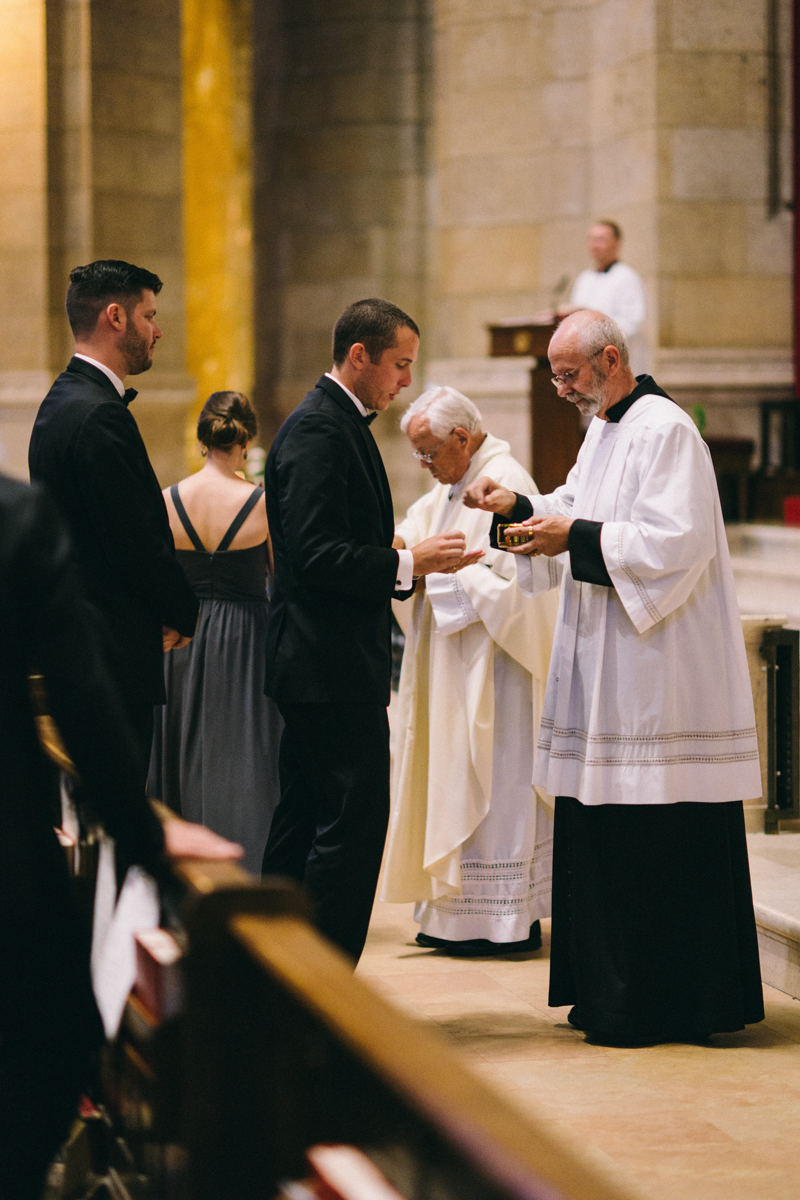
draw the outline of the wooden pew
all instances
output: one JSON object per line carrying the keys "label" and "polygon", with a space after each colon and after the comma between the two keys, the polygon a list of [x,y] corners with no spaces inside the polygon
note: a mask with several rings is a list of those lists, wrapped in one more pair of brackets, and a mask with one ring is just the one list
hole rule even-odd
{"label": "wooden pew", "polygon": [[188,1168],[188,1196],[193,1200],[269,1200],[282,1180],[297,1180],[308,1174],[305,1152],[316,1143],[346,1143],[363,1149],[407,1200],[625,1200],[625,1195],[571,1149],[560,1144],[474,1076],[440,1033],[400,1012],[353,975],[350,961],[317,934],[309,922],[306,901],[290,883],[256,881],[234,864],[183,861],[176,870],[186,890],[184,921],[188,940],[185,1005],[181,1023],[181,1140]]}

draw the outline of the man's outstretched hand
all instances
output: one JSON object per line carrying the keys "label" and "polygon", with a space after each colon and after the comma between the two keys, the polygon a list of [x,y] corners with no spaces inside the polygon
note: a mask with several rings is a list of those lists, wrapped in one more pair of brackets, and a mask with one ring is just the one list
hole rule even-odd
{"label": "man's outstretched hand", "polygon": [[509,515],[514,509],[516,502],[516,493],[494,482],[490,477],[480,477],[465,490],[462,503],[468,508],[475,508],[503,515]]}
{"label": "man's outstretched hand", "polygon": [[204,826],[188,822],[175,816],[170,816],[163,820],[165,851],[169,858],[232,859],[240,859],[244,853],[243,847],[220,836]]}
{"label": "man's outstretched hand", "polygon": [[452,573],[479,560],[484,555],[484,551],[474,551],[467,554],[465,536],[459,531],[450,531],[429,538],[412,548],[414,562],[413,575],[420,576],[437,572]]}
{"label": "man's outstretched hand", "polygon": [[181,634],[177,631],[167,626],[162,626],[162,644],[164,653],[174,649],[180,649],[189,644],[191,638]]}

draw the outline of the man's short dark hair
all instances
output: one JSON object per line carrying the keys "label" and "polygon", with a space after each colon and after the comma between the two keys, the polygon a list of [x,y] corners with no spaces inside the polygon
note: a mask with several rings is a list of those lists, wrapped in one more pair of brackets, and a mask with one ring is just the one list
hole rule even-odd
{"label": "man's short dark hair", "polygon": [[351,347],[357,343],[363,344],[371,361],[378,364],[384,351],[396,345],[396,332],[398,327],[407,326],[419,337],[419,328],[411,317],[398,307],[383,299],[372,298],[359,301],[349,306],[336,322],[333,332],[333,360],[336,366],[342,365]]}
{"label": "man's short dark hair", "polygon": [[99,260],[84,266],[75,267],[70,273],[70,283],[66,296],[66,309],[69,322],[75,337],[87,336],[94,332],[101,312],[109,303],[120,303],[127,313],[138,303],[144,290],[151,290],[155,294],[159,293],[163,285],[158,276],[147,270],[120,260]]}
{"label": "man's short dark hair", "polygon": [[599,219],[595,224],[608,227],[612,232],[616,240],[621,241],[623,236],[622,229],[618,223],[609,219]]}

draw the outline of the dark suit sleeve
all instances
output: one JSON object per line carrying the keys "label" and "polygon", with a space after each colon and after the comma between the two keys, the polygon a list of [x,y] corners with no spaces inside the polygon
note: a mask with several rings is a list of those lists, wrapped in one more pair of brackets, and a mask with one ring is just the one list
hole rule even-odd
{"label": "dark suit sleeve", "polygon": [[295,578],[304,586],[323,592],[387,599],[395,593],[399,553],[390,547],[361,544],[351,533],[358,524],[358,513],[352,492],[350,473],[354,464],[354,450],[340,426],[324,413],[312,412],[303,416],[288,433],[276,454],[273,473],[287,553]]}
{"label": "dark suit sleeve", "polygon": [[44,677],[50,712],[82,780],[81,795],[94,818],[117,840],[127,859],[157,873],[163,866],[163,836],[161,826],[143,793],[136,753],[127,728],[122,707],[100,653],[101,638],[91,611],[79,591],[65,531],[53,506],[43,494],[32,491],[26,499],[15,572],[18,582],[20,631],[29,648],[31,663]]}
{"label": "dark suit sleeve", "polygon": [[497,538],[498,525],[511,523],[517,524],[533,516],[533,509],[529,500],[524,496],[516,493],[516,502],[511,514],[505,515],[498,514],[494,515],[490,532],[490,546],[495,549],[499,549]]}
{"label": "dark suit sleeve", "polygon": [[159,614],[162,623],[189,637],[194,633],[199,607],[197,599],[175,557],[165,506],[134,419],[123,405],[111,401],[92,410],[81,428],[76,449],[77,483],[88,518],[108,560],[112,563],[128,589]]}

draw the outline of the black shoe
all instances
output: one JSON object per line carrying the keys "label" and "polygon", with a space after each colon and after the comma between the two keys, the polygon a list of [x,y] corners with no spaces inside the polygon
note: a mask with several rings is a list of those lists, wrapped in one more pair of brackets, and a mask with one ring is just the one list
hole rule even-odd
{"label": "black shoe", "polygon": [[416,944],[426,948],[439,949],[454,957],[488,957],[523,952],[530,952],[540,949],[542,944],[540,922],[536,921],[531,925],[528,938],[523,940],[510,943],[499,943],[484,939],[449,940],[437,938],[421,932],[416,935]]}
{"label": "black shoe", "polygon": [[570,1025],[577,1030],[584,1031],[585,1027],[578,1009],[575,1005],[567,1015],[567,1020]]}

